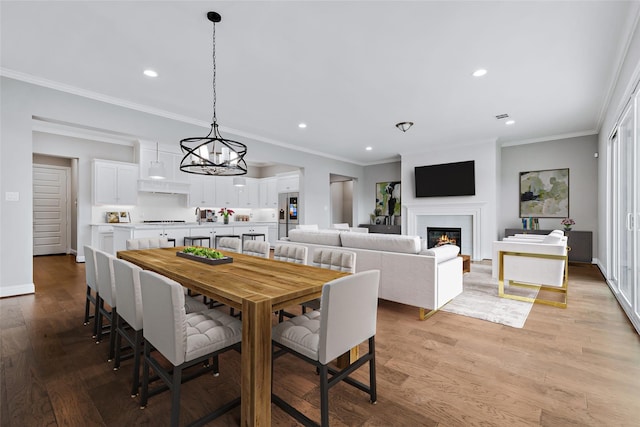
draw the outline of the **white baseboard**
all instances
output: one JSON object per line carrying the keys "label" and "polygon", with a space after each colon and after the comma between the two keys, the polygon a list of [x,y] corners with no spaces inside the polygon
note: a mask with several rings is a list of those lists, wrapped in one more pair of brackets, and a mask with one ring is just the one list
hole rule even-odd
{"label": "white baseboard", "polygon": [[35,293],[35,286],[32,282],[31,284],[17,285],[14,286],[0,287],[0,297],[8,297],[20,295],[31,294]]}
{"label": "white baseboard", "polygon": [[84,263],[85,261],[85,256],[80,256],[76,255],[76,262],[79,263]]}

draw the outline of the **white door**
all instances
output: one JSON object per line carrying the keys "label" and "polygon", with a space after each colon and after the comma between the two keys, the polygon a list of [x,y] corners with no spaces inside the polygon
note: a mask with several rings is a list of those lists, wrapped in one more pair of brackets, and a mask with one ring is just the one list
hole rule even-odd
{"label": "white door", "polygon": [[33,165],[33,255],[42,255],[68,253],[68,226],[69,214],[68,210],[69,190],[69,168],[41,165]]}

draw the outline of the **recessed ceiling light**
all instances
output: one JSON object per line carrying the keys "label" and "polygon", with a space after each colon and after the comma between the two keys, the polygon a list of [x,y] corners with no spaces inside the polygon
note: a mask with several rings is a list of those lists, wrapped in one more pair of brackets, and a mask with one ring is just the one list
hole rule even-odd
{"label": "recessed ceiling light", "polygon": [[372,147],[371,146],[367,146],[365,149],[365,150],[370,151],[372,150]]}
{"label": "recessed ceiling light", "polygon": [[145,75],[149,77],[157,77],[158,75],[159,74],[155,71],[151,69],[147,69],[143,71],[144,75]]}
{"label": "recessed ceiling light", "polygon": [[506,123],[504,124],[509,126],[515,124],[515,120],[509,120],[505,122]]}
{"label": "recessed ceiling light", "polygon": [[474,71],[472,75],[475,77],[479,77],[483,76],[487,74],[487,70],[485,69],[476,69],[478,70]]}
{"label": "recessed ceiling light", "polygon": [[307,127],[307,124],[305,123],[299,123],[298,126],[299,128],[303,129]]}

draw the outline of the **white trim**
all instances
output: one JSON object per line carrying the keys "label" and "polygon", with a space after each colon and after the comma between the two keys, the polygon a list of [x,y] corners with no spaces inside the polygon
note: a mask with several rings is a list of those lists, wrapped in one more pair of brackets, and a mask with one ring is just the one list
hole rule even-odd
{"label": "white trim", "polygon": [[526,140],[510,141],[503,142],[499,144],[501,147],[505,147],[521,145],[543,142],[557,140],[562,139],[566,139],[584,136],[596,135],[599,133],[598,130],[592,129],[583,131],[547,136],[539,138],[534,138]]}
{"label": "white trim", "polygon": [[58,123],[38,117],[32,117],[32,131],[71,137],[121,145],[129,146],[133,146],[137,138],[132,136],[120,135],[115,134],[104,131],[96,130],[87,128],[80,125],[75,125]]}
{"label": "white trim", "polygon": [[472,260],[481,260],[482,246],[481,234],[482,214],[482,209],[488,204],[485,202],[473,202],[471,203],[443,204],[415,205],[405,205],[407,220],[407,235],[418,235],[417,226],[417,216],[428,215],[466,215],[472,217],[472,253]]}
{"label": "white trim", "polygon": [[77,255],[77,251],[76,254],[76,263],[84,263],[85,261],[85,256],[83,255],[81,256]]}
{"label": "white trim", "polygon": [[28,284],[9,286],[4,286],[0,287],[0,298],[30,294],[35,294],[35,286],[32,282]]}

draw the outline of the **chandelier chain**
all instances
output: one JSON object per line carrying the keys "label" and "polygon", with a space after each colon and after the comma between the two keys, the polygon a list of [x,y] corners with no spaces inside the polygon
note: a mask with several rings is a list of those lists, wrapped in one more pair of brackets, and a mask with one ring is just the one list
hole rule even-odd
{"label": "chandelier chain", "polygon": [[212,83],[213,89],[213,112],[212,123],[217,123],[216,110],[216,100],[217,96],[216,91],[216,52],[215,45],[216,47],[215,40],[215,21],[213,24],[213,48],[212,52],[213,72],[213,79]]}

